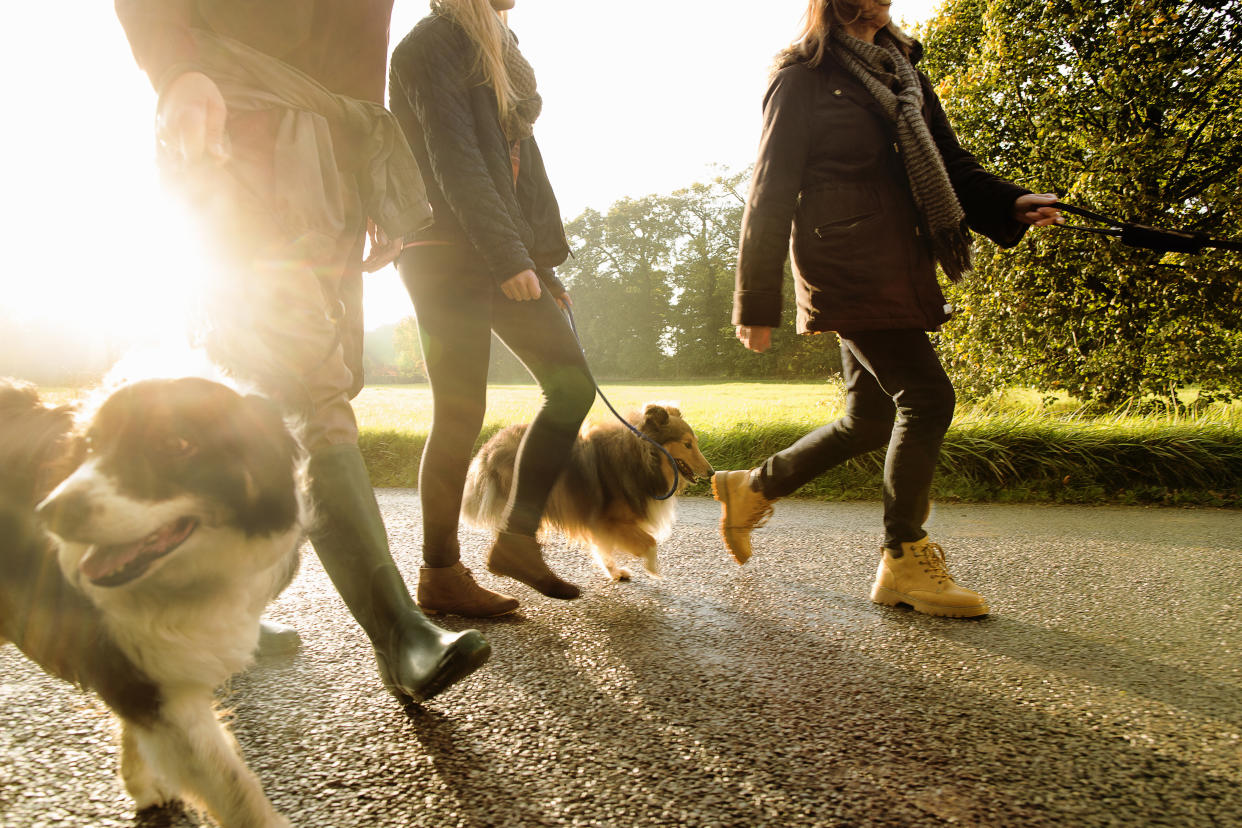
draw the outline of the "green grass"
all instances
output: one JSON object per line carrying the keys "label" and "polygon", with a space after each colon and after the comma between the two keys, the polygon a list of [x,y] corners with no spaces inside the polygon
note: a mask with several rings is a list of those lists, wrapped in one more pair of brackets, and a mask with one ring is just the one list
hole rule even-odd
{"label": "green grass", "polygon": [[[1069,399],[1045,405],[1038,394],[1017,390],[978,406],[960,406],[943,448],[934,494],[940,500],[1111,503],[1144,503],[1242,506],[1242,404],[1209,406],[1193,414],[1088,416]],[[844,395],[839,385],[821,382],[787,383],[738,382],[672,383],[609,383],[603,390],[620,411],[654,401],[677,404],[698,435],[705,454],[717,469],[747,468],[840,414]],[[356,401],[364,448],[377,486],[412,486],[416,483],[418,462],[431,418],[431,395],[427,386],[376,386],[366,388]],[[817,499],[872,499],[878,497],[884,452],[876,452],[837,467],[801,489],[798,496]],[[480,442],[506,424],[529,421],[539,407],[539,390],[533,385],[490,386],[489,407]],[[611,416],[598,400],[591,418]],[[689,493],[707,493],[702,483]]]}
{"label": "green grass", "polygon": [[[1163,414],[1119,412],[1108,416],[1090,416],[1072,399],[1059,398],[1047,403],[1039,393],[1017,389],[979,404],[960,406],[944,445],[934,487],[936,499],[978,502],[1039,502],[1118,503],[1242,507],[1242,403],[1206,406]],[[678,405],[698,435],[705,454],[717,469],[748,468],[840,414],[844,398],[840,385],[826,382],[605,383],[604,391],[620,412],[654,401]],[[427,385],[367,386],[354,402],[362,432],[360,441],[376,486],[416,486],[418,464],[432,416],[432,399]],[[796,496],[824,500],[876,499],[879,495],[884,452],[876,452],[840,465],[805,486]],[[488,410],[478,444],[507,424],[530,421],[538,409],[541,395],[535,385],[498,385],[489,387]],[[59,403],[83,398],[84,391],[65,388],[40,391],[46,400]],[[598,399],[590,419],[612,416]],[[707,494],[706,483],[690,488],[689,494]],[[1185,397],[1193,403],[1193,389]]]}

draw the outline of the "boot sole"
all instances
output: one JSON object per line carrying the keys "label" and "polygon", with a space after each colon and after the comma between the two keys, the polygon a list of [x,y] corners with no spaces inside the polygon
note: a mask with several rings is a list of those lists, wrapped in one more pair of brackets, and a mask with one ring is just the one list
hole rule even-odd
{"label": "boot sole", "polygon": [[722,538],[728,552],[739,565],[745,565],[750,558],[752,554],[736,547],[729,536],[726,520],[724,514],[728,510],[729,506],[727,495],[722,496],[718,484],[717,478],[721,473],[712,475],[711,482],[711,490],[714,499],[721,503],[724,507],[720,521],[720,530]]}
{"label": "boot sole", "polygon": [[989,614],[989,609],[986,603],[967,607],[938,605],[919,600],[887,588],[881,587],[877,585],[872,588],[870,599],[876,604],[893,607],[904,604],[921,613],[933,616],[963,618],[978,617]]}
{"label": "boot sole", "polygon": [[473,618],[496,618],[501,617],[515,613],[520,608],[520,604],[512,608],[492,613],[470,613],[455,609],[441,609],[428,607],[418,603],[419,608],[425,615],[432,616],[455,615],[462,617]]}

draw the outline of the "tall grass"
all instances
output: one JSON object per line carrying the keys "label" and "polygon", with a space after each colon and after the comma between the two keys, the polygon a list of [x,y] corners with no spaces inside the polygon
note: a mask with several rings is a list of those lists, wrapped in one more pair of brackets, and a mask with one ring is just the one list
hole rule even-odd
{"label": "tall grass", "polygon": [[[1087,502],[1242,505],[1242,404],[1207,406],[1193,413],[1089,415],[1068,400],[1045,406],[1037,395],[1016,391],[981,405],[960,407],[943,447],[934,490],[936,498],[980,501]],[[677,404],[695,429],[706,457],[719,469],[748,468],[841,414],[844,396],[835,383],[770,383],[754,382],[676,383],[608,383],[603,390],[621,412],[654,401]],[[362,443],[377,486],[415,486],[418,462],[431,418],[431,396],[426,386],[378,386],[366,388],[355,403],[363,431]],[[841,465],[802,488],[798,496],[820,499],[871,499],[879,496],[884,452],[874,452]],[[480,442],[508,423],[530,421],[540,404],[538,388],[527,385],[490,386],[489,405]],[[590,418],[611,416],[598,400]],[[689,493],[706,493],[702,483]]]}

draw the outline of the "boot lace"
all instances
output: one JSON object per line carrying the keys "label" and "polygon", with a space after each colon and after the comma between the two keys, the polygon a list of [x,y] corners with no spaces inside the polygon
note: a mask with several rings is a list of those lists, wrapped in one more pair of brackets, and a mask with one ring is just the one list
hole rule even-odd
{"label": "boot lace", "polygon": [[774,513],[774,508],[771,501],[762,499],[756,503],[748,516],[744,525],[749,528],[753,529],[765,526]]}
{"label": "boot lace", "polygon": [[913,550],[913,554],[920,566],[929,577],[940,583],[955,583],[947,568],[947,564],[944,549],[938,544],[929,542],[920,548]]}

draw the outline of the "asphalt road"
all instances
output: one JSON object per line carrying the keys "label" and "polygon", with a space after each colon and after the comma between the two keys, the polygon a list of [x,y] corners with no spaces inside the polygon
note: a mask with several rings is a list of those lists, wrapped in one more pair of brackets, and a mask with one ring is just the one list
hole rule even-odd
{"label": "asphalt road", "polygon": [[[487,667],[409,716],[381,690],[366,646],[313,556],[270,614],[301,629],[306,645],[299,655],[261,664],[234,681],[228,698],[235,735],[274,803],[298,826],[626,826],[1222,826],[1242,823],[1242,512],[1202,510],[951,505],[938,507],[929,525],[960,581],[987,594],[994,614],[980,621],[938,619],[872,605],[866,598],[877,555],[878,505],[782,502],[745,569],[733,563],[718,544],[713,501],[683,500],[680,524],[661,550],[665,577],[611,585],[581,553],[553,539],[549,553],[559,571],[586,587],[583,599],[559,603],[513,585],[524,606],[521,617],[478,624],[495,647]],[[10,647],[0,650],[0,826],[199,826],[211,823],[174,811],[136,815],[116,776],[118,752],[107,710],[93,698],[45,676]],[[420,524],[415,492],[388,489],[379,493],[400,563],[413,577]],[[500,582],[483,571],[484,534],[466,533],[464,558],[487,584]]]}

